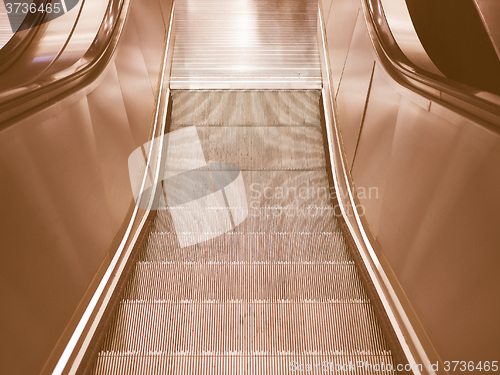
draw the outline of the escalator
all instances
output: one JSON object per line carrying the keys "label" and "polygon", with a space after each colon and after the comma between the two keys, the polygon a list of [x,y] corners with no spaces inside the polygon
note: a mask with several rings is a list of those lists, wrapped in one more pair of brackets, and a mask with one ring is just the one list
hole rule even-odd
{"label": "escalator", "polygon": [[[168,210],[158,211],[155,219],[103,339],[92,374],[174,373],[178,374],[201,373],[279,374],[306,370],[312,374],[351,368],[353,373],[371,373],[375,365],[384,374],[392,374],[395,367],[392,356],[335,215],[333,189],[329,183],[320,116],[320,91],[174,91],[170,132],[195,125],[208,162],[232,163],[240,167],[247,190],[248,218],[232,231],[207,241],[185,247],[179,246],[176,229]],[[238,103],[233,106],[218,107],[216,103]],[[188,236],[195,237],[201,234],[193,231]]]}
{"label": "escalator", "polygon": [[497,291],[500,279],[494,268],[498,261],[496,224],[500,222],[499,179],[495,172],[500,160],[500,102],[494,80],[463,79],[448,72],[429,51],[404,2],[377,0],[277,0],[176,0],[111,0],[108,4],[88,0],[58,19],[15,35],[0,55],[0,179],[5,214],[0,224],[5,252],[0,286],[5,308],[0,313],[4,338],[0,343],[4,373],[81,374],[254,374],[321,373],[447,375],[446,361],[467,359],[495,366],[500,328],[494,318],[500,306],[489,297]]}
{"label": "escalator", "polygon": [[[395,361],[338,220],[339,210],[327,163],[325,122],[321,114],[320,66],[315,2],[254,3],[251,9],[243,2],[216,2],[208,5],[203,1],[177,2],[174,17],[176,31],[171,76],[171,116],[165,129],[167,138],[194,127],[206,162],[210,171],[241,170],[245,199],[228,200],[235,192],[225,192],[226,207],[234,218],[247,216],[227,232],[214,235],[220,216],[203,209],[202,197],[194,190],[198,210],[183,199],[184,205],[171,207],[174,200],[199,182],[188,177],[180,187],[164,182],[162,186],[167,209],[158,210],[123,288],[95,349],[96,355],[87,365],[92,374],[166,373],[171,374],[283,374],[298,371],[317,373],[347,370],[355,374],[371,373],[376,369],[383,374],[395,374]],[[163,149],[165,169],[180,169],[201,152],[193,152],[197,142],[189,141],[183,149],[183,160],[169,160],[170,150],[178,146],[169,139]],[[188,220],[199,220],[200,225],[191,227]],[[172,173],[160,170],[159,176]],[[205,205],[216,205],[210,200]]]}

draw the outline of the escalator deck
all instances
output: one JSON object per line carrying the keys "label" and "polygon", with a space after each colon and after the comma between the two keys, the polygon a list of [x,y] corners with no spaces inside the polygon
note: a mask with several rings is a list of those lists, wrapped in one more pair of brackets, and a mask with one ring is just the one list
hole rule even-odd
{"label": "escalator deck", "polygon": [[[186,247],[180,248],[168,209],[159,211],[107,331],[92,369],[93,374],[283,374],[301,370],[310,373],[347,373],[340,366],[354,374],[370,374],[372,366],[394,362],[337,221],[331,198],[319,111],[320,92],[316,90],[292,91],[198,91],[181,90],[173,92],[171,131],[195,125],[207,162],[232,163],[241,169],[246,191],[249,210],[247,219],[226,234]],[[394,373],[383,368],[376,373]]]}

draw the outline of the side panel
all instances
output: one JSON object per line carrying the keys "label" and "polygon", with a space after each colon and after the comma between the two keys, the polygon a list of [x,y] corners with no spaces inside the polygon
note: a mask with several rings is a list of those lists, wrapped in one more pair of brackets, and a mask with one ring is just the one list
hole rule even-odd
{"label": "side panel", "polygon": [[[497,321],[500,314],[500,273],[497,269],[500,262],[500,198],[498,193],[500,189],[500,137],[498,132],[466,118],[395,83],[377,60],[372,78],[369,68],[360,69],[363,64],[370,65],[374,51],[371,43],[360,44],[347,26],[342,37],[350,43],[341,49],[340,37],[333,26],[347,23],[353,12],[342,13],[341,9],[355,9],[360,7],[360,0],[333,0],[326,23],[333,84],[340,87],[336,93],[340,128],[353,179],[371,231],[390,264],[435,348],[443,361],[496,361],[500,352],[500,326]],[[354,35],[360,31],[369,39],[368,28],[358,22]],[[362,121],[359,114],[367,108]]]}
{"label": "side panel", "polygon": [[[128,174],[128,156],[137,147],[148,140],[152,123],[166,31],[162,8],[170,8],[170,2],[134,0],[114,60],[99,79],[99,84],[90,94],[78,93],[0,132],[0,235],[3,260],[0,265],[0,293],[2,304],[0,311],[1,332],[0,349],[1,372],[7,374],[35,374],[41,371],[100,267],[116,250],[129,220],[133,199]],[[154,33],[151,38],[143,33]]]}

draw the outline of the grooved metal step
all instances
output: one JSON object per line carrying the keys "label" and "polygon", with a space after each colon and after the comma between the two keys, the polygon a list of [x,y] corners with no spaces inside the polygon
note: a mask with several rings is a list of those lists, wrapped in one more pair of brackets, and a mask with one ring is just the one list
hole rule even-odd
{"label": "grooved metal step", "polygon": [[172,130],[191,125],[202,126],[276,126],[280,125],[289,126],[320,126],[320,117],[317,109],[320,97],[320,93],[316,90],[304,91],[267,91],[223,90],[217,91],[195,90],[177,90],[172,93],[173,110],[171,124]]}
{"label": "grooved metal step", "polygon": [[327,207],[332,208],[331,198],[335,196],[335,191],[328,186],[328,177],[324,168],[320,170],[286,171],[272,170],[274,171],[256,170],[242,171],[243,179],[247,187],[246,192],[247,201],[250,209],[255,208],[280,206],[298,209],[308,206]]}
{"label": "grooved metal step", "polygon": [[[104,375],[153,374],[157,373],[180,374],[251,374],[268,375],[302,373],[318,375],[327,373],[338,374],[346,373],[354,375],[370,375],[377,374],[384,375],[395,374],[389,370],[387,365],[392,362],[391,354],[369,355],[306,353],[283,353],[278,355],[266,352],[253,354],[243,353],[238,353],[223,355],[181,353],[177,354],[152,353],[142,354],[115,352],[103,352],[98,355],[95,375]],[[381,364],[386,364],[382,368]]]}
{"label": "grooved metal step", "polygon": [[352,261],[343,237],[341,233],[289,233],[285,232],[277,233],[238,233],[230,232],[204,242],[184,248],[178,248],[177,234],[156,232],[150,234],[146,249],[140,256],[140,260],[149,261],[199,262],[204,263],[216,261],[233,262],[237,261],[246,262],[282,262],[297,263],[320,262],[348,262]]}
{"label": "grooved metal step", "polygon": [[234,163],[242,170],[325,170],[326,165],[323,144],[322,130],[318,127],[291,126],[286,127],[252,126],[221,126],[217,127],[197,127],[197,131],[208,163]]}
{"label": "grooved metal step", "polygon": [[288,301],[279,302],[262,300],[254,302],[231,301],[223,303],[216,301],[187,301],[183,302],[126,300],[121,302],[116,319],[111,328],[113,335],[108,336],[103,346],[103,351],[117,351],[141,353],[157,352],[168,353],[249,353],[270,352],[276,354],[290,352],[315,353],[332,353],[341,352],[351,354],[385,354],[388,350],[378,327],[374,325],[374,316],[369,302],[365,300],[340,300],[329,302],[312,301],[299,303]]}
{"label": "grooved metal step", "polygon": [[[324,233],[333,232],[338,229],[335,222],[336,216],[340,213],[336,209],[325,206],[321,206],[307,205],[303,207],[297,208],[279,205],[259,207],[250,207],[248,210],[248,216],[246,220],[235,228],[231,233]],[[178,207],[161,212],[158,216],[157,221],[153,228],[154,232],[168,233],[179,232],[190,232],[190,228],[183,228],[179,224],[175,229],[172,220],[171,213],[184,215],[188,212],[196,213],[196,209],[190,209]],[[227,211],[225,208],[212,207],[210,208],[205,208],[206,211],[215,212]],[[240,212],[247,211],[242,209],[231,207],[232,212]]]}
{"label": "grooved metal step", "polygon": [[[263,300],[270,302],[281,302],[285,301],[300,302],[308,301],[329,302],[336,300],[367,300],[359,279],[356,268],[353,263],[292,263],[248,262],[217,262],[209,263],[187,262],[178,263],[166,262],[138,262],[134,273],[124,293],[124,300],[161,300],[174,302],[211,300],[223,302],[232,301],[245,301],[249,302]],[[252,288],[248,288],[248,283],[252,283]]]}
{"label": "grooved metal step", "polygon": [[278,2],[248,1],[210,1],[208,5],[205,0],[183,0],[176,3],[174,19],[176,31],[171,79],[171,89],[256,89],[285,88],[304,89],[308,88],[317,89],[321,88],[321,77],[319,51],[317,41],[317,1],[309,0]]}

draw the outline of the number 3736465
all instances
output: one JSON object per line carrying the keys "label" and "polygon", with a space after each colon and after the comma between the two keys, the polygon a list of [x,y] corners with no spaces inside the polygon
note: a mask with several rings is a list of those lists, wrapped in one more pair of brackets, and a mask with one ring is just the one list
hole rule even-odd
{"label": "number 3736465", "polygon": [[468,372],[474,371],[481,372],[479,371],[488,372],[495,372],[499,370],[498,361],[481,361],[477,362],[471,361],[444,361],[444,370],[447,371],[454,371],[452,372],[458,371],[463,372],[467,371]]}
{"label": "number 3736465", "polygon": [[60,2],[52,3],[48,2],[39,4],[24,2],[6,2],[5,4],[6,12],[9,14],[15,13],[16,14],[41,13],[60,13],[64,11],[61,6]]}

